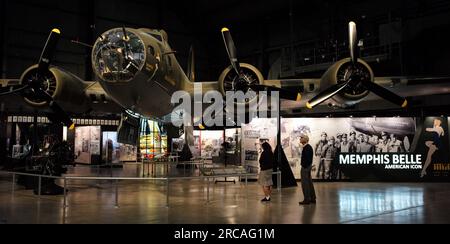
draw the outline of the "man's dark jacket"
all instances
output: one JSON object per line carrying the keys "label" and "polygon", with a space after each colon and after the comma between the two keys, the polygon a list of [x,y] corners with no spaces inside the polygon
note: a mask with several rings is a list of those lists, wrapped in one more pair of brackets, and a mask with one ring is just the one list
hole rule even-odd
{"label": "man's dark jacket", "polygon": [[314,154],[313,149],[311,146],[312,145],[307,144],[304,148],[302,154],[301,162],[301,166],[304,168],[308,168],[312,166],[313,162],[313,158]]}

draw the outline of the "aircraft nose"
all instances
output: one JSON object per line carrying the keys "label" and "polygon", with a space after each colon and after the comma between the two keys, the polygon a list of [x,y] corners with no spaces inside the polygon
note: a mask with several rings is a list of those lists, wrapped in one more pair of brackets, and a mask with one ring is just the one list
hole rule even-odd
{"label": "aircraft nose", "polygon": [[104,81],[109,83],[130,82],[142,69],[145,63],[145,49],[143,41],[137,35],[125,28],[117,28],[107,32],[101,36],[94,46],[92,54],[93,65],[93,69],[97,76]]}

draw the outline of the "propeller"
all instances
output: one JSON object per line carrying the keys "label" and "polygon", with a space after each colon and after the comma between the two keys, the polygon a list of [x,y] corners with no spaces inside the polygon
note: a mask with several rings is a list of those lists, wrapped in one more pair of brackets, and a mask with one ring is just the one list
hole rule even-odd
{"label": "propeller", "polygon": [[227,111],[224,109],[218,113],[213,116],[215,117],[211,119],[213,120],[205,121],[203,122],[205,123],[200,123],[197,127],[201,130],[205,130],[209,127],[205,126],[212,123],[216,118],[221,117],[222,119],[223,127],[227,127],[231,125],[232,127],[237,125],[238,124],[227,116]]}
{"label": "propeller", "polygon": [[307,101],[306,108],[312,109],[317,106],[321,104],[331,98],[337,95],[343,91],[348,88],[351,89],[360,85],[364,87],[369,91],[379,96],[384,99],[402,107],[403,108],[407,107],[408,103],[406,99],[397,95],[385,88],[375,83],[370,80],[361,78],[364,72],[360,69],[358,61],[359,57],[359,52],[357,31],[357,27],[355,22],[349,22],[349,45],[351,65],[346,76],[345,82],[340,83],[329,88],[319,94],[308,102]]}
{"label": "propeller", "polygon": [[45,77],[45,73],[49,72],[50,64],[52,63],[57,46],[61,36],[61,33],[59,29],[53,29],[50,34],[44,48],[38,65],[38,69],[37,78],[32,81],[30,85],[31,88],[37,96],[42,98],[48,103],[49,107],[53,112],[55,114],[54,118],[59,122],[70,128],[72,131],[74,128],[74,124],[67,113],[62,109],[56,101],[54,101],[53,97],[44,90],[41,85],[41,80]]}
{"label": "propeller", "polygon": [[241,69],[240,64],[237,57],[237,49],[234,43],[230,30],[227,28],[223,28],[222,30],[222,34],[227,52],[232,66],[238,75],[239,74],[241,73]]}
{"label": "propeller", "polygon": [[61,34],[60,30],[56,29],[53,29],[50,34],[40,57],[36,72],[31,76],[27,79],[25,79],[28,83],[23,87],[14,91],[14,93],[20,93],[25,96],[30,96],[39,100],[47,101],[50,110],[55,114],[51,116],[55,123],[61,123],[73,130],[75,126],[73,122],[68,115],[46,90],[44,90],[44,84],[47,79],[50,72],[50,65],[53,61],[56,48],[60,38]]}
{"label": "propeller", "polygon": [[389,101],[404,108],[408,107],[408,100],[394,93],[387,89],[372,82],[365,82],[364,85],[368,90],[381,97],[388,101]]}
{"label": "propeller", "polygon": [[358,63],[358,58],[359,51],[358,44],[357,27],[355,22],[350,22],[349,25],[349,45],[351,60],[354,66],[355,65]]}
{"label": "propeller", "polygon": [[7,95],[19,93],[30,88],[29,87],[28,85],[14,90],[13,90],[1,93],[0,92],[0,96],[7,96]]}
{"label": "propeller", "polygon": [[347,87],[351,81],[351,77],[344,83],[335,85],[329,88],[322,92],[314,98],[307,102],[306,106],[307,108],[312,109],[338,94],[342,91],[347,88]]}
{"label": "propeller", "polygon": [[60,38],[61,33],[59,29],[53,29],[50,34],[44,48],[39,61],[38,66],[39,73],[42,74],[48,71],[51,63],[52,63],[54,56],[55,51]]}
{"label": "propeller", "polygon": [[222,29],[222,34],[224,41],[226,50],[232,66],[235,71],[239,76],[239,80],[244,81],[242,87],[251,89],[258,92],[265,91],[269,92],[274,91],[279,92],[280,98],[288,100],[299,101],[301,100],[301,95],[300,93],[278,87],[261,85],[257,84],[253,84],[248,79],[242,70],[240,63],[237,57],[237,50],[230,31],[227,27]]}
{"label": "propeller", "polygon": [[59,122],[63,124],[68,127],[69,127],[70,130],[73,130],[75,125],[71,119],[63,109],[53,100],[52,96],[45,91],[41,89],[39,89],[37,93],[43,98],[47,101],[50,108],[53,112],[55,116],[52,116],[54,121],[52,122]]}

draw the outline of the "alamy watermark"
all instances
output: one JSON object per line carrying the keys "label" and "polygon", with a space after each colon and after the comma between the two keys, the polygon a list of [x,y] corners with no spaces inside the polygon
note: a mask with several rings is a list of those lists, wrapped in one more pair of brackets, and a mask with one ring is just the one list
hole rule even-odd
{"label": "alamy watermark", "polygon": [[247,123],[254,118],[278,118],[280,114],[279,111],[279,92],[267,92],[265,91],[257,93],[251,90],[244,93],[243,91],[232,91],[226,92],[225,96],[217,90],[210,91],[203,93],[201,84],[196,84],[194,90],[194,94],[184,91],[175,92],[172,96],[171,103],[176,106],[171,115],[172,124],[177,127],[188,126],[201,126],[212,127],[216,126],[221,127],[225,126],[229,127],[236,126],[241,126]]}

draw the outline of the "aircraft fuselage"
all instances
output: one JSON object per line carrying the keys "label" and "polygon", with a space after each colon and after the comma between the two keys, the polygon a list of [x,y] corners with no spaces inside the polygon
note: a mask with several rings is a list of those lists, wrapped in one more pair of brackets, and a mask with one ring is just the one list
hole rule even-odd
{"label": "aircraft fuselage", "polygon": [[180,89],[183,83],[191,83],[180,66],[174,54],[167,41],[167,34],[163,31],[158,31],[147,29],[118,28],[107,31],[99,38],[94,46],[92,54],[93,69],[97,76],[100,83],[107,93],[119,104],[126,109],[130,109],[146,117],[161,117],[169,114],[172,110],[171,97],[174,92]]}

